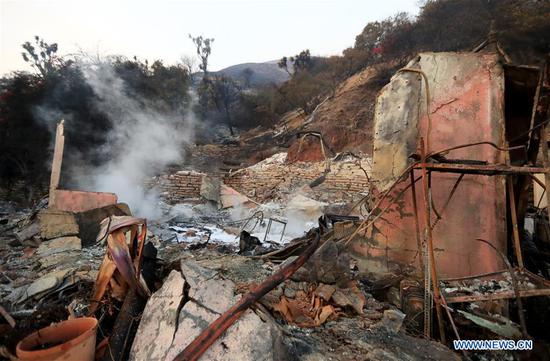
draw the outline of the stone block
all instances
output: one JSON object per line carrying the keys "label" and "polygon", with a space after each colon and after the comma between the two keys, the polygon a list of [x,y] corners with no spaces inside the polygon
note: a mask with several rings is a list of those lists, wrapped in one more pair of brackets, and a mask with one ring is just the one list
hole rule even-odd
{"label": "stone block", "polygon": [[79,227],[76,220],[75,214],[71,212],[47,209],[40,212],[38,216],[40,227],[40,234],[43,239],[50,239],[67,236],[75,236],[79,234]]}
{"label": "stone block", "polygon": [[36,254],[40,257],[45,257],[49,256],[53,254],[74,251],[81,251],[81,239],[75,236],[67,236],[65,237],[61,237],[44,242],[37,248]]}

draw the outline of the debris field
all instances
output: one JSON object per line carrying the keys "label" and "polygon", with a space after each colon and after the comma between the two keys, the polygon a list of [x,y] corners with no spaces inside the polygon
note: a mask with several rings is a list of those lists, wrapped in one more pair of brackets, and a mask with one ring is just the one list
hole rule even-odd
{"label": "debris field", "polygon": [[[58,124],[49,194],[32,208],[20,208],[8,202],[0,202],[0,358],[27,360],[362,360],[544,359],[550,352],[546,327],[550,317],[550,230],[548,214],[550,175],[548,124],[550,120],[550,68],[509,64],[497,44],[489,40],[471,52],[421,53],[393,76],[378,96],[374,113],[372,151],[336,152],[328,145],[326,133],[307,127],[345,91],[352,91],[361,78],[349,80],[309,116],[291,111],[278,129],[240,136],[249,152],[268,139],[277,145],[284,139],[292,144],[286,149],[275,147],[262,160],[174,170],[147,180],[145,187],[158,189],[162,197],[159,219],[140,218],[113,193],[59,189],[64,141],[64,121]],[[534,339],[534,350],[521,354],[511,351],[454,351],[452,341],[464,339]],[[205,160],[233,154],[230,146],[201,145],[193,151],[192,157]],[[361,143],[359,135],[349,142]]]}

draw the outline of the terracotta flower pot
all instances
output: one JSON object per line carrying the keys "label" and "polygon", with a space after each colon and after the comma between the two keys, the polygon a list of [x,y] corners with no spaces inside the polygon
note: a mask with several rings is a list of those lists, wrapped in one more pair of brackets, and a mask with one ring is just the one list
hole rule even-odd
{"label": "terracotta flower pot", "polygon": [[46,327],[35,332],[26,337],[17,344],[16,351],[17,357],[22,360],[51,361],[55,360],[72,361],[93,361],[95,354],[96,333],[98,322],[95,318],[89,317],[84,317],[65,321]]}

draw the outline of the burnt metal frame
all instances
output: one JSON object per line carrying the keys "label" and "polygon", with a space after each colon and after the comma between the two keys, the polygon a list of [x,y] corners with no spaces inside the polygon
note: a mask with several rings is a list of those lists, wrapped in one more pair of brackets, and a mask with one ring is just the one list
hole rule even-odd
{"label": "burnt metal frame", "polygon": [[271,229],[272,223],[273,221],[278,223],[283,224],[283,228],[280,239],[280,242],[282,242],[286,228],[288,222],[273,218],[270,217],[268,221],[268,224],[265,233],[263,241],[265,243],[267,239],[267,237]]}
{"label": "burnt metal frame", "polygon": [[[507,186],[511,218],[513,229],[514,250],[520,271],[524,269],[518,225],[517,213],[513,182],[513,175],[526,175],[534,179],[533,174],[545,174],[545,190],[550,188],[550,160],[548,154],[548,134],[546,130],[550,106],[550,76],[549,61],[547,60],[540,73],[534,101],[530,127],[528,148],[538,145],[532,142],[533,136],[539,136],[543,159],[543,167],[521,166],[513,166],[509,164],[479,164],[449,163],[445,162],[435,163],[426,161],[433,156],[445,153],[451,150],[477,145],[488,144],[500,151],[506,151],[518,147],[502,148],[490,142],[481,142],[458,146],[434,153],[429,153],[427,157],[424,153],[424,144],[421,138],[421,161],[412,168],[422,170],[424,178],[425,170],[440,172],[467,174],[474,174],[491,176],[498,175],[507,175]],[[547,207],[550,216],[550,192],[546,192],[548,202]],[[446,207],[459,181],[457,181],[444,207]],[[425,204],[425,213],[431,214],[429,204]],[[550,289],[542,290],[541,295],[550,294]],[[536,295],[537,292],[524,291],[519,294],[531,294]],[[415,183],[411,182],[414,194]],[[415,210],[415,217],[418,223],[418,216]],[[429,240],[428,247],[434,247]],[[431,274],[435,277],[435,271]],[[440,219],[439,214],[436,222]],[[538,128],[538,132],[533,131]],[[413,170],[410,175],[413,176]]]}
{"label": "burnt metal frame", "polygon": [[[546,188],[550,187],[550,170],[547,152],[545,158],[545,167],[512,166],[507,164],[485,164],[435,163],[427,160],[423,138],[420,138],[421,161],[410,169],[412,194],[416,196],[416,185],[414,181],[414,169],[421,170],[423,185],[426,241],[429,267],[429,276],[432,284],[441,340],[445,344],[445,337],[443,323],[443,318],[441,312],[442,308],[446,311],[456,336],[460,339],[446,303],[467,302],[483,300],[481,296],[466,296],[451,298],[452,302],[448,302],[439,289],[439,281],[437,277],[433,244],[432,231],[435,225],[431,225],[430,216],[433,208],[428,197],[431,191],[431,184],[428,180],[430,172],[455,173],[461,174],[451,191],[443,209],[446,208],[458,185],[465,174],[472,174],[489,176],[502,175],[507,176],[508,196],[513,228],[514,250],[520,271],[524,269],[518,226],[512,175],[525,174],[545,174]],[[546,288],[535,290],[516,290],[502,293],[497,296],[487,296],[487,299],[498,299],[550,295],[550,282]],[[543,151],[548,149],[544,146],[547,142],[547,134],[543,126],[541,130],[543,142]],[[430,327],[425,325],[424,329],[426,338],[430,336]],[[418,225],[418,215],[416,207],[414,207],[415,221]],[[441,215],[437,214],[436,222],[441,219]],[[425,321],[431,318],[425,316]],[[432,310],[425,310],[426,314]],[[413,206],[417,205],[415,200]]]}
{"label": "burnt metal frame", "polygon": [[493,175],[504,175],[527,174],[546,174],[550,172],[550,167],[539,167],[517,166],[513,166],[502,164],[487,164],[483,165],[479,164],[467,164],[445,163],[435,163],[427,162],[423,164],[419,163],[414,169],[420,169],[424,167],[429,171],[434,171],[448,173],[473,174],[492,176]]}
{"label": "burnt metal frame", "polygon": [[[515,267],[517,268],[513,268],[513,272],[525,275],[536,284],[543,287],[532,289],[519,289],[517,290],[521,298],[541,296],[550,296],[550,281],[530,272],[526,269],[522,269]],[[446,299],[448,304],[457,303],[487,301],[516,298],[515,290],[509,290],[498,292],[472,295],[454,296],[447,296]],[[477,275],[457,278],[441,279],[442,282],[469,280],[477,279],[490,276],[499,277],[504,277],[505,274],[510,273],[510,270],[506,269],[500,271]]]}

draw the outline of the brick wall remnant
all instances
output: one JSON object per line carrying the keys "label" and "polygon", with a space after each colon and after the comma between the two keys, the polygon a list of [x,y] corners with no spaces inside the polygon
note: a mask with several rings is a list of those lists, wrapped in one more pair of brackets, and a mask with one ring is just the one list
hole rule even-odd
{"label": "brick wall remnant", "polygon": [[[298,162],[287,164],[281,154],[277,154],[251,167],[245,168],[224,177],[223,182],[229,186],[259,202],[280,198],[285,194],[291,194],[299,188],[305,186],[323,174],[325,167],[325,162]],[[315,192],[320,193],[320,197],[315,198],[325,200],[331,200],[331,196],[341,197],[347,195],[351,196],[369,190],[369,178],[371,170],[371,158],[360,158],[346,159],[331,162],[330,171],[326,176],[325,182],[315,188]]]}
{"label": "brick wall remnant", "polygon": [[200,198],[201,186],[205,174],[193,171],[179,171],[169,175],[164,175],[156,177],[149,183],[149,186],[156,187],[159,189],[163,198],[167,203],[174,204],[183,202],[186,200]]}
{"label": "brick wall remnant", "polygon": [[[278,153],[252,166],[238,170],[230,174],[226,174],[222,179],[223,183],[253,200],[261,203],[280,200],[304,187],[308,189],[308,196],[321,201],[348,201],[354,197],[369,190],[369,179],[372,165],[371,158],[343,157],[343,159],[331,161],[330,171],[326,176],[326,180],[313,190],[306,186],[323,174],[325,167],[325,162],[295,162],[290,164],[286,164],[286,153]],[[173,174],[155,177],[148,185],[159,189],[163,198],[167,203],[174,204],[201,198],[201,187],[207,174],[191,171],[180,171]]]}

